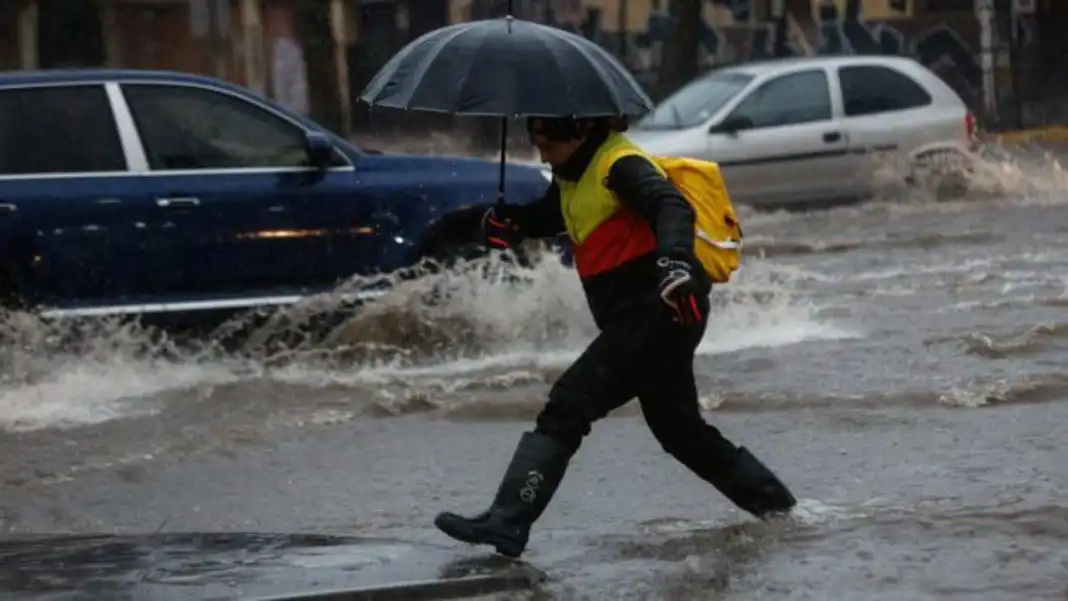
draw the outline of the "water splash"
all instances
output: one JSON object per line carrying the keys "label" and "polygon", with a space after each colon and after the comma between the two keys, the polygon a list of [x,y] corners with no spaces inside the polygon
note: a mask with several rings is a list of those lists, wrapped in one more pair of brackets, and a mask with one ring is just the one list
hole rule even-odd
{"label": "water splash", "polygon": [[[528,268],[507,264],[498,255],[445,270],[428,268],[419,277],[403,279],[386,295],[354,312],[340,311],[342,294],[360,281],[253,320],[245,315],[225,324],[219,332],[247,329],[242,345],[223,351],[218,336],[181,344],[166,333],[136,323],[107,320],[48,323],[25,313],[6,314],[0,335],[9,342],[0,356],[5,374],[0,383],[0,429],[25,430],[95,423],[154,409],[153,399],[163,393],[180,392],[202,397],[236,382],[269,380],[296,389],[345,389],[352,397],[407,412],[403,406],[431,395],[438,403],[449,404],[449,395],[478,389],[497,392],[527,383],[548,381],[578,355],[596,332],[577,278],[552,255],[545,252]],[[855,335],[843,327],[825,324],[816,317],[817,309],[796,287],[805,274],[754,259],[739,273],[737,282],[713,294],[716,310],[699,353],[710,354]],[[308,333],[306,325],[337,311],[324,332]]]}
{"label": "water splash", "polygon": [[[762,211],[746,206],[739,207],[740,217],[752,233],[761,227],[782,224],[803,227],[810,224],[819,226],[834,223],[845,225],[861,220],[868,221],[913,215],[954,215],[1003,204],[1007,206],[1058,206],[1068,203],[1068,169],[1059,156],[1049,151],[1028,149],[1024,150],[988,144],[966,157],[968,167],[962,171],[964,191],[958,194],[946,194],[936,181],[917,181],[910,185],[904,182],[910,171],[908,164],[898,158],[882,160],[871,165],[877,194],[867,202],[802,213],[788,210]],[[834,251],[836,240],[822,240],[824,246]],[[846,239],[844,243],[849,246],[853,241]]]}
{"label": "water splash", "polygon": [[[333,294],[317,296],[291,307],[233,320],[206,339],[182,344],[167,333],[134,323],[106,320],[46,322],[26,313],[6,313],[0,321],[0,430],[66,427],[159,410],[160,399],[206,398],[273,384],[282,392],[274,402],[311,402],[301,391],[330,389],[333,397],[348,396],[354,405],[336,410],[350,416],[362,415],[361,403],[381,407],[386,415],[444,406],[461,412],[466,397],[484,394],[483,405],[513,390],[550,383],[596,333],[575,274],[544,254],[531,267],[506,267],[499,259],[470,263],[451,270],[417,269],[381,299],[354,312],[345,309],[339,294],[367,282],[353,281]],[[856,238],[857,231],[873,231],[907,215],[947,217],[997,206],[1065,203],[1068,174],[1052,156],[998,156],[996,149],[977,156],[984,161],[973,178],[997,194],[942,201],[919,194],[900,199],[882,198],[860,205],[805,213],[740,211],[750,237],[774,244],[796,238],[809,244],[804,250],[834,253],[873,245],[890,250],[909,244],[904,235],[923,231],[890,232],[883,238]],[[766,259],[751,253],[735,282],[714,292],[715,312],[699,352],[708,355],[860,335],[847,323],[834,323],[818,304],[828,302],[811,287],[837,278],[787,267],[791,257]],[[980,233],[942,232],[945,244],[984,243]],[[895,277],[888,265],[867,270],[864,276],[879,280]],[[223,344],[235,331],[242,333],[240,345]],[[1064,295],[1041,301],[1052,306],[1064,306]],[[926,248],[934,242],[924,239],[915,243]]]}

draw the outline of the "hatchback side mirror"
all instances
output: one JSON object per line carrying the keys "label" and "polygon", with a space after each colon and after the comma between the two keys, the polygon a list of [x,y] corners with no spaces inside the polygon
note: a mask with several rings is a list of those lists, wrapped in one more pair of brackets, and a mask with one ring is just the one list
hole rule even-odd
{"label": "hatchback side mirror", "polygon": [[313,167],[321,169],[327,168],[333,161],[335,149],[332,141],[329,136],[321,132],[306,132],[305,145],[305,149],[308,156],[309,164]]}
{"label": "hatchback side mirror", "polygon": [[739,131],[747,129],[753,128],[754,124],[751,118],[743,115],[735,115],[728,117],[718,124],[714,125],[710,128],[709,133],[724,133],[729,135],[733,135]]}

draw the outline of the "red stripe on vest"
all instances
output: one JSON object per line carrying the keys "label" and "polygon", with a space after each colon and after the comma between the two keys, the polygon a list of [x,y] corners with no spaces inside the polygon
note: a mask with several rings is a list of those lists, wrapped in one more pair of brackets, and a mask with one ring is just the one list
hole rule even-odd
{"label": "red stripe on vest", "polygon": [[576,269],[580,278],[588,278],[608,271],[641,256],[656,250],[657,244],[655,233],[648,223],[632,210],[621,206],[611,217],[602,223],[591,233],[581,245],[575,244],[573,248]]}

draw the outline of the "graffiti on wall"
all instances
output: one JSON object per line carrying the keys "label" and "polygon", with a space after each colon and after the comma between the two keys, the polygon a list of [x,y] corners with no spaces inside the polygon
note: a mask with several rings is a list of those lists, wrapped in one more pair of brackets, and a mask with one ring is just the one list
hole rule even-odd
{"label": "graffiti on wall", "polygon": [[[626,45],[622,54],[661,43],[671,35],[675,21],[667,9],[670,0],[513,0],[513,12],[518,17],[562,28],[610,46],[623,39]],[[753,19],[752,0],[705,0],[703,19],[699,22],[701,47],[713,57],[724,48],[721,30],[747,26]],[[470,19],[479,12],[478,7],[493,6],[499,11],[502,3],[491,0],[450,0],[449,13],[451,23]]]}
{"label": "graffiti on wall", "polygon": [[[918,18],[915,0],[807,0],[805,11],[772,19],[765,13],[768,3],[755,0],[706,0],[698,27],[699,50],[702,63],[709,66],[755,59],[797,55],[892,54],[911,56],[938,73],[965,98],[976,99],[982,92],[982,73],[978,58],[976,21],[972,11],[956,11],[954,19]],[[597,42],[617,53],[645,85],[653,84],[660,65],[663,44],[673,33],[676,19],[666,10],[670,0],[513,0],[517,16],[567,29]],[[451,0],[450,17],[454,22],[471,18],[473,6],[481,0]]]}
{"label": "graffiti on wall", "polygon": [[862,13],[860,0],[837,0],[837,2],[818,2],[812,19],[817,31],[815,53],[820,55],[849,54],[894,54],[911,56],[944,76],[951,75],[959,85],[967,87],[969,92],[976,93],[982,88],[982,74],[976,52],[960,34],[944,22],[908,34],[890,20],[870,20]]}

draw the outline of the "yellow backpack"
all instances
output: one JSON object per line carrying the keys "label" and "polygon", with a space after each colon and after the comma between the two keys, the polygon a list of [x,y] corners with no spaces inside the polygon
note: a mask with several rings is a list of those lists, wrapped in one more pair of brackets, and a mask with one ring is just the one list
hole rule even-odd
{"label": "yellow backpack", "polygon": [[718,165],[713,162],[683,157],[651,157],[666,173],[668,177],[693,208],[695,215],[695,254],[714,283],[727,283],[733,272],[740,268],[743,232]]}

